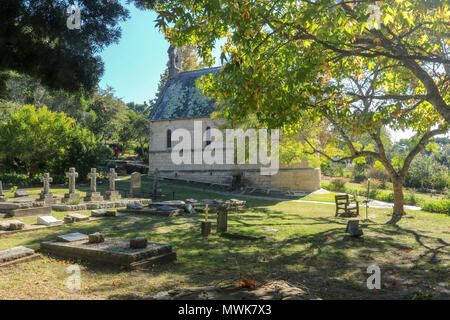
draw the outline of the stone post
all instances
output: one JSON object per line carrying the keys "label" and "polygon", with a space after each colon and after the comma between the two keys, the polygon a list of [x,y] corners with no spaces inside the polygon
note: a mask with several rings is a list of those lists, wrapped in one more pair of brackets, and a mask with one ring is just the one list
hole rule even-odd
{"label": "stone post", "polygon": [[227,232],[227,221],[228,211],[226,207],[225,206],[221,206],[218,210],[217,217],[217,231],[218,233],[222,233]]}

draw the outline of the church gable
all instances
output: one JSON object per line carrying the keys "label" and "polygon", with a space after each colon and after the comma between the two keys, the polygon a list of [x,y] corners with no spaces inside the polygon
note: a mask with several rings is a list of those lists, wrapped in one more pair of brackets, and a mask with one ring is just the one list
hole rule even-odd
{"label": "church gable", "polygon": [[216,68],[212,68],[179,73],[177,76],[169,80],[166,86],[152,111],[150,117],[152,121],[165,120],[170,120],[209,117],[214,110],[215,112],[214,101],[202,95],[196,86],[195,81],[202,76],[210,73],[215,74],[220,70],[220,66]]}

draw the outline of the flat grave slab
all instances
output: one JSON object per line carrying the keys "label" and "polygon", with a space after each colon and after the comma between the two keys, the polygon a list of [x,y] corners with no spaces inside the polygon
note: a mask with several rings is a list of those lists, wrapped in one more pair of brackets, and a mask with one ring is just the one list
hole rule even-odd
{"label": "flat grave slab", "polygon": [[16,247],[9,249],[0,251],[0,267],[10,266],[9,265],[34,259],[41,257],[38,253],[37,255],[34,250],[21,246],[17,247]]}
{"label": "flat grave slab", "polygon": [[147,248],[137,249],[130,249],[130,240],[106,238],[104,242],[100,243],[91,243],[87,240],[83,240],[71,242],[61,242],[53,241],[41,243],[41,251],[61,257],[66,258],[70,258],[86,260],[92,262],[102,263],[120,266],[130,269],[135,269],[139,267],[145,267],[157,264],[170,262],[176,260],[176,253],[172,251],[172,246],[168,244],[153,243],[149,242]]}
{"label": "flat grave slab", "polygon": [[72,242],[77,241],[84,240],[88,239],[88,235],[80,233],[73,233],[69,234],[61,235],[57,236],[57,241],[64,242]]}
{"label": "flat grave slab", "polygon": [[184,215],[185,214],[184,210],[172,208],[172,210],[166,210],[164,207],[163,209],[157,208],[151,208],[149,209],[118,209],[117,211],[118,213],[137,214],[142,214],[159,216],[164,217],[171,217],[175,216]]}
{"label": "flat grave slab", "polygon": [[55,217],[51,216],[39,216],[37,219],[37,224],[40,225],[51,226],[64,224],[62,220],[57,220]]}

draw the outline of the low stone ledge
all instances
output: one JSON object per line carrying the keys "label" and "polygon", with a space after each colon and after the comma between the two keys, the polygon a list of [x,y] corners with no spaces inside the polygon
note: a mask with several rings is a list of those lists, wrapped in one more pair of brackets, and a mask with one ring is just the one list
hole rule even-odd
{"label": "low stone ledge", "polygon": [[71,205],[57,204],[51,205],[52,209],[56,211],[82,211],[102,209],[106,209],[122,207],[126,207],[130,203],[139,203],[145,205],[151,204],[152,199],[137,199],[131,200],[132,199],[128,200],[114,201],[96,202],[86,203],[75,205]]}

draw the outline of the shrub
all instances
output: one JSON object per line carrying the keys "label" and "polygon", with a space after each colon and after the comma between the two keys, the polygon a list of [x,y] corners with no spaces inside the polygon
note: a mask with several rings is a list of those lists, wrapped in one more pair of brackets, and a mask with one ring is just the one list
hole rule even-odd
{"label": "shrub", "polygon": [[330,187],[332,188],[332,191],[345,191],[345,187],[346,181],[343,179],[332,179],[330,183]]}
{"label": "shrub", "polygon": [[36,175],[33,177],[28,177],[28,176],[24,174],[10,173],[6,173],[4,174],[0,174],[0,181],[2,181],[4,188],[6,184],[7,185],[13,185],[13,184],[21,186],[32,186],[41,185],[40,179],[41,175]]}
{"label": "shrub", "polygon": [[[75,167],[79,173],[80,181],[87,180],[87,174],[91,168],[103,163],[112,153],[109,149],[98,142],[92,132],[76,124],[74,119],[67,117],[65,113],[52,112],[45,107],[37,109],[33,106],[25,105],[22,109],[11,115],[6,123],[0,124],[0,154],[4,154],[4,163],[11,169],[23,170],[26,176],[32,177],[39,173],[50,172],[54,179],[53,183],[65,182],[65,173],[69,167]],[[21,183],[16,179],[13,183]]]}
{"label": "shrub", "polygon": [[366,163],[355,163],[355,164],[351,166],[351,169],[352,177],[356,182],[360,182],[364,180],[365,178],[365,173],[367,165]]}
{"label": "shrub", "polygon": [[426,211],[432,212],[449,214],[450,216],[450,200],[446,199],[441,199],[443,200],[435,201],[426,201],[422,202],[422,209]]}

